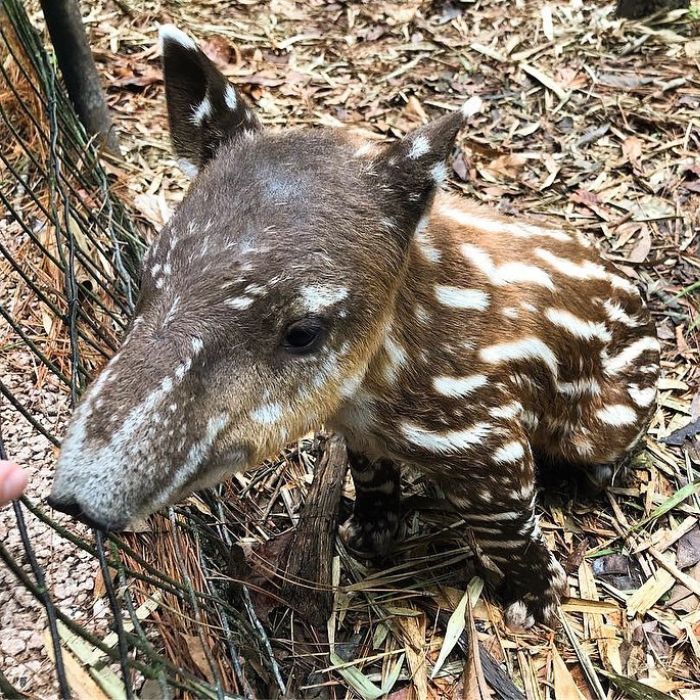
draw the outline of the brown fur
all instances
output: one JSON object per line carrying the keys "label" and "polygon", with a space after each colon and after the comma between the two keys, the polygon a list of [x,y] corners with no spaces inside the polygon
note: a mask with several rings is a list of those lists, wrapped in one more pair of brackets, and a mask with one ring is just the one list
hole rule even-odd
{"label": "brown fur", "polygon": [[348,132],[328,130],[265,132],[243,99],[184,34],[168,28],[164,33],[164,61],[169,112],[175,150],[198,174],[184,201],[145,257],[141,294],[133,324],[121,348],[78,407],[62,449],[51,503],[105,529],[113,529],[254,464],[323,422],[343,433],[348,441],[357,494],[354,514],[342,532],[355,551],[385,553],[398,529],[399,469],[407,463],[437,482],[468,525],[477,554],[501,588],[512,624],[551,622],[566,584],[564,573],[544,545],[535,514],[535,451],[550,460],[572,462],[599,478],[633,449],[652,414],[660,358],[653,325],[636,290],[577,233],[504,218],[439,189],[454,139],[470,110],[451,112],[387,147],[366,144]]}

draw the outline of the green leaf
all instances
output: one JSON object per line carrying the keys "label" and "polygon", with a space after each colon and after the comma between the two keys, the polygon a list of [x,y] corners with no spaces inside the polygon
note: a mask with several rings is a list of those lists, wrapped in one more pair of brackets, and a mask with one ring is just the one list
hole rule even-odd
{"label": "green leaf", "polygon": [[679,490],[658,507],[646,518],[635,525],[631,529],[632,532],[637,531],[649,523],[665,514],[677,506],[700,489],[700,479],[696,479]]}
{"label": "green leaf", "polygon": [[396,659],[390,662],[395,665],[387,676],[385,683],[382,686],[381,690],[383,695],[388,695],[391,691],[398,680],[402,670],[405,658],[405,653],[403,653]]}
{"label": "green leaf", "polygon": [[483,580],[477,577],[473,577],[470,581],[466,591],[450,617],[446,628],[446,632],[441,650],[430,677],[433,680],[439,672],[444,662],[453,649],[465,629],[466,622],[465,618],[467,602],[471,601],[472,608],[478,599],[483,589]]}
{"label": "green leaf", "polygon": [[376,700],[386,693],[374,684],[355,666],[347,666],[347,662],[333,652],[330,655],[330,660],[333,665],[335,671],[340,674],[347,683],[365,700]]}
{"label": "green leaf", "polygon": [[606,677],[620,690],[624,693],[626,697],[632,700],[675,700],[672,696],[640,682],[617,674],[600,669],[597,672]]}
{"label": "green leaf", "polygon": [[421,611],[410,608],[397,607],[391,606],[386,606],[385,608],[387,612],[391,613],[392,615],[410,617],[418,617],[423,614]]}

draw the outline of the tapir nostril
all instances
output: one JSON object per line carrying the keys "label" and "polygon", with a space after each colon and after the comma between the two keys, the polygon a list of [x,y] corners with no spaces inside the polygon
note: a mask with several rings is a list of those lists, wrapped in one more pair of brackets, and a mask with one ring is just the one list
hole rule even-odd
{"label": "tapir nostril", "polygon": [[106,532],[115,529],[111,524],[106,524],[85,513],[79,504],[75,502],[65,502],[53,497],[48,497],[46,502],[52,508],[66,514],[87,525],[92,528]]}
{"label": "tapir nostril", "polygon": [[103,531],[104,533],[111,531],[113,528],[108,524],[106,524],[95,519],[85,513],[81,511],[77,516],[76,514],[76,519],[94,529]]}
{"label": "tapir nostril", "polygon": [[77,517],[81,515],[81,508],[77,502],[66,502],[54,497],[47,497],[47,504],[53,509],[61,512],[73,517]]}

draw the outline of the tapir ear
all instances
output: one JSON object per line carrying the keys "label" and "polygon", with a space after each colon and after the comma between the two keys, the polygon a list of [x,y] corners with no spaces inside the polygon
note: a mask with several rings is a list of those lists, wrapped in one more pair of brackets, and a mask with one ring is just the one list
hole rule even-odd
{"label": "tapir ear", "polygon": [[241,135],[246,131],[254,131],[262,128],[260,122],[250,106],[234,86],[230,84],[198,46],[194,40],[173,25],[161,25],[159,31],[170,132],[174,150],[185,173],[193,178],[222,143]]}
{"label": "tapir ear", "polygon": [[396,220],[402,231],[413,231],[430,206],[436,190],[444,181],[448,175],[447,162],[459,131],[466,121],[481,109],[481,99],[473,96],[461,108],[411,132],[383,152],[374,163],[374,172],[382,179],[381,188],[389,198],[392,218]]}

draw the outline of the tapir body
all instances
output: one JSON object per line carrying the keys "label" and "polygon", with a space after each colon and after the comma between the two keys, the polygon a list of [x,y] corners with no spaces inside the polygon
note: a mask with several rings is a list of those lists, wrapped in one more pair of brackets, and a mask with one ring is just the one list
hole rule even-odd
{"label": "tapir body", "polygon": [[477,108],[474,100],[388,146],[369,143],[345,130],[314,129],[267,133],[247,103],[184,33],[167,26],[162,34],[169,117],[175,150],[195,179],[187,195],[144,259],[140,300],[125,342],[77,407],[62,448],[51,503],[100,527],[114,529],[258,462],[322,423],[346,436],[357,497],[354,513],[341,532],[352,549],[369,555],[387,552],[399,526],[399,466],[411,465],[439,485],[466,525],[480,562],[501,587],[511,624],[552,623],[567,581],[563,571],[544,544],[535,513],[535,459],[578,467],[603,486],[638,444],[653,413],[660,354],[654,326],[635,286],[603,260],[588,240],[574,231],[501,216],[440,189],[458,130]]}

